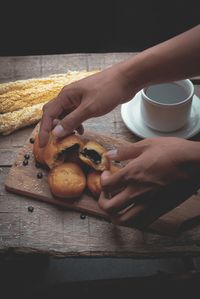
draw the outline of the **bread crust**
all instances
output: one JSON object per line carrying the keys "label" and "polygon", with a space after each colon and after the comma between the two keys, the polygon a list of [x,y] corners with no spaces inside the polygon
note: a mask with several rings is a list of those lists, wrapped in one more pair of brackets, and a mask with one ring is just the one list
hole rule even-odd
{"label": "bread crust", "polygon": [[42,164],[46,164],[44,158],[44,148],[41,148],[39,145],[39,137],[38,133],[37,133],[34,138],[33,151],[34,156],[36,161]]}

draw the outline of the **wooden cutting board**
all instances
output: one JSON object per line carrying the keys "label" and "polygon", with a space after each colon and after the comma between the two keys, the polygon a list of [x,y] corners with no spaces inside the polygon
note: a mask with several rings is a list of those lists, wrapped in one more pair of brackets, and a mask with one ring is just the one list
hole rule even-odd
{"label": "wooden cutting board", "polygon": [[[47,177],[48,171],[44,169],[38,169],[35,165],[35,160],[32,152],[33,144],[30,143],[30,138],[34,136],[38,129],[38,125],[33,131],[24,146],[20,151],[15,162],[12,167],[6,179],[5,186],[7,190],[15,193],[24,195],[55,205],[65,208],[76,210],[88,214],[103,218],[109,221],[109,216],[104,211],[99,208],[97,200],[93,198],[91,194],[86,191],[78,200],[63,200],[56,198],[51,194],[47,181]],[[182,204],[153,222],[148,228],[162,234],[174,235],[181,231],[181,229],[190,227],[194,224],[200,222],[200,196],[197,195],[190,198]],[[99,134],[92,132],[86,132],[83,137],[84,139],[95,140],[108,149],[112,149],[130,144],[130,143],[124,140],[112,138],[108,136]],[[23,165],[24,155],[28,153],[30,156],[29,163],[25,166]],[[37,178],[37,173],[42,172],[44,176],[40,179]]]}

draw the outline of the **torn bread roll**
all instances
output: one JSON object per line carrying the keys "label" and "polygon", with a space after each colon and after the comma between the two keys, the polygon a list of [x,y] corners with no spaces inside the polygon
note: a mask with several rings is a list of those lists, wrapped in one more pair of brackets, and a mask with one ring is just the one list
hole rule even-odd
{"label": "torn bread roll", "polygon": [[90,141],[86,143],[83,148],[80,152],[79,156],[81,160],[92,168],[97,171],[101,171],[108,170],[110,166],[110,162],[108,158],[103,154],[105,154],[107,150],[102,146],[98,143],[94,141]]}
{"label": "torn bread roll", "polygon": [[82,170],[77,164],[69,162],[70,163],[64,163],[60,165],[57,166],[50,171],[48,177],[48,181],[52,194],[56,196],[56,197],[65,198],[76,198],[80,196],[83,192],[86,186],[86,178]]}
{"label": "torn bread roll", "polygon": [[63,163],[70,160],[74,154],[76,157],[75,159],[73,156],[73,160],[77,160],[79,159],[78,152],[83,148],[84,144],[80,138],[76,135],[73,134],[68,136],[61,139],[56,138],[53,134],[50,134],[49,140],[47,145],[45,146],[44,153],[44,160],[47,165],[50,169]]}

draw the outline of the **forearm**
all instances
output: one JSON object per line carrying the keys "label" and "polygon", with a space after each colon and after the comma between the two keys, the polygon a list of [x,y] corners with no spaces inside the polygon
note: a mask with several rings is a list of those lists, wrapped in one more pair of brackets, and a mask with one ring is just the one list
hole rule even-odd
{"label": "forearm", "polygon": [[196,179],[199,185],[200,183],[200,142],[194,141],[184,140],[184,142],[182,148],[181,147],[179,151],[179,155],[178,159],[180,159],[180,164],[185,171],[188,176],[188,178],[193,178],[196,182]]}
{"label": "forearm", "polygon": [[129,94],[133,90],[139,90],[149,85],[172,81],[179,80],[195,76],[200,74],[200,25],[199,25],[171,39],[146,50],[124,61],[117,66],[124,78],[125,85]]}
{"label": "forearm", "polygon": [[192,161],[190,162],[196,164],[196,166],[199,170],[200,173],[200,142],[198,141],[191,141],[187,140],[188,148],[185,149],[187,149],[187,153],[189,161]]}

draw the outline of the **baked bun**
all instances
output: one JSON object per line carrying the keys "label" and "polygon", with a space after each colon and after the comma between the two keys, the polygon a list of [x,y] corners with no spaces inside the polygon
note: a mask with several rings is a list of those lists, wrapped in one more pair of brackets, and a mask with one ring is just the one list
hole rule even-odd
{"label": "baked bun", "polygon": [[101,171],[108,170],[110,166],[110,162],[109,160],[104,154],[106,151],[107,150],[98,143],[94,141],[88,141],[80,152],[79,156],[82,161],[97,171]]}
{"label": "baked bun", "polygon": [[45,162],[48,166],[50,169],[63,163],[70,160],[70,156],[74,162],[76,160],[78,159],[78,154],[79,150],[83,148],[84,145],[82,141],[78,136],[73,134],[61,139],[56,138],[53,134],[50,134],[49,140],[48,143],[45,148],[44,153],[44,158]]}
{"label": "baked bun", "polygon": [[87,179],[87,186],[90,191],[95,197],[99,197],[100,194],[102,189],[101,188],[101,172],[100,172],[93,170],[88,174]]}
{"label": "baked bun", "polygon": [[84,190],[86,185],[86,179],[84,174],[82,170],[77,164],[69,162],[70,163],[64,163],[60,165],[57,166],[50,171],[48,177],[48,182],[52,193],[56,196],[62,198],[75,198],[80,196]]}
{"label": "baked bun", "polygon": [[45,164],[44,157],[44,148],[40,148],[39,145],[39,134],[37,133],[34,138],[33,151],[34,156],[37,162],[42,163],[40,164]]}
{"label": "baked bun", "polygon": [[[101,172],[96,171],[94,170],[93,170],[88,174],[87,179],[87,186],[90,191],[94,196],[98,198],[99,197],[102,190],[101,183]],[[112,165],[110,167],[110,172],[113,174],[118,171],[120,170],[120,168],[116,166]]]}

